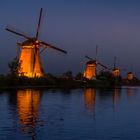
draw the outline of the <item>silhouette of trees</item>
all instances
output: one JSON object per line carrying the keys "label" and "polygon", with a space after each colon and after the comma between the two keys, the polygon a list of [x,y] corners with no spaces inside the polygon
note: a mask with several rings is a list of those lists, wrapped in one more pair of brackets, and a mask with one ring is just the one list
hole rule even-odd
{"label": "silhouette of trees", "polygon": [[8,63],[8,66],[10,70],[10,74],[13,75],[17,75],[17,74],[20,69],[20,65],[19,61],[17,57],[13,58],[11,62]]}
{"label": "silhouette of trees", "polygon": [[83,73],[79,72],[75,77],[75,80],[83,80],[84,78],[83,77]]}
{"label": "silhouette of trees", "polygon": [[68,71],[62,74],[62,78],[67,79],[73,79],[73,76],[72,71]]}

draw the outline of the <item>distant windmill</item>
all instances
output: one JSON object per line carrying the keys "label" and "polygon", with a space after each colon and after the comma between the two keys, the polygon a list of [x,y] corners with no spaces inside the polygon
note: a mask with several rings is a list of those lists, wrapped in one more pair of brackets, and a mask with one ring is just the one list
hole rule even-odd
{"label": "distant windmill", "polygon": [[127,78],[129,81],[134,80],[135,75],[134,74],[133,65],[131,66],[132,70],[133,71],[127,71]]}
{"label": "distant windmill", "polygon": [[98,47],[96,45],[96,58],[94,59],[88,56],[85,56],[85,59],[86,57],[89,61],[86,63],[86,67],[84,73],[84,77],[88,79],[95,79],[97,75],[97,65],[99,65],[105,69],[108,69],[109,71],[108,67],[107,67],[98,61],[97,60],[97,51]]}
{"label": "distant windmill", "polygon": [[112,70],[112,76],[115,77],[119,77],[120,75],[120,69],[116,67],[117,57],[115,55],[114,60],[114,66]]}
{"label": "distant windmill", "polygon": [[133,72],[128,72],[127,75],[127,79],[130,81],[134,79],[134,75]]}
{"label": "distant windmill", "polygon": [[126,69],[124,69],[127,74],[127,80],[131,81],[132,80],[134,79],[134,73],[132,71],[128,71],[128,69],[124,68]]}
{"label": "distant windmill", "polygon": [[19,60],[20,66],[20,70],[19,68],[18,75],[20,76],[35,77],[43,77],[44,75],[43,69],[41,64],[40,53],[41,53],[47,48],[51,48],[55,50],[59,51],[63,53],[67,53],[66,51],[59,48],[53,46],[43,41],[41,41],[38,39],[39,35],[40,25],[41,25],[42,11],[43,10],[41,7],[39,18],[38,24],[35,37],[30,37],[24,34],[18,32],[12,29],[8,28],[6,28],[6,30],[24,38],[27,39],[27,40],[22,43],[18,43],[19,46],[20,44],[21,50]]}

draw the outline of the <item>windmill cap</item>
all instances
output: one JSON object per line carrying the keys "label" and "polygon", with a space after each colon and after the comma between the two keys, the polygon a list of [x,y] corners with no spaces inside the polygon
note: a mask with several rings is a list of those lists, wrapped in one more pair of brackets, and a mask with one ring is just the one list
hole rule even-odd
{"label": "windmill cap", "polygon": [[127,74],[134,74],[132,72],[128,72]]}
{"label": "windmill cap", "polygon": [[87,64],[92,64],[96,63],[96,60],[91,60],[86,63]]}
{"label": "windmill cap", "polygon": [[113,68],[113,72],[115,70],[119,70],[119,68]]}
{"label": "windmill cap", "polygon": [[21,46],[30,46],[34,45],[33,39],[34,40],[36,39],[34,38],[30,39],[29,39],[21,43]]}

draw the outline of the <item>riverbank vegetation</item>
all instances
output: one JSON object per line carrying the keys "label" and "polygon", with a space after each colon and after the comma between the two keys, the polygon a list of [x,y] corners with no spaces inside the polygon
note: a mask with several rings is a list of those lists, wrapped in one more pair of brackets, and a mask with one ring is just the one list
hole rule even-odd
{"label": "riverbank vegetation", "polygon": [[0,75],[0,88],[25,88],[30,87],[36,88],[34,87],[49,88],[73,88],[92,87],[97,87],[102,88],[111,87],[111,88],[115,86],[130,85],[134,86],[136,85],[140,85],[140,81],[135,77],[134,76],[133,80],[123,79],[121,76],[117,77],[113,77],[111,72],[107,71],[100,71],[97,76],[96,79],[92,79],[90,80],[83,77],[83,73],[80,72],[75,75],[73,75],[72,71],[67,71],[62,74],[59,76],[55,76],[49,73],[45,74],[44,77],[40,77],[30,78],[23,76],[18,76],[17,73],[19,66],[18,60],[19,59],[15,58],[8,64],[9,68],[9,74],[5,75]]}
{"label": "riverbank vegetation", "polygon": [[55,88],[74,88],[93,87],[104,88],[108,87],[108,88],[116,86],[129,85],[140,85],[140,81],[139,80],[135,78],[134,80],[128,81],[127,79],[123,79],[120,77],[115,77],[117,78],[112,77],[112,74],[108,72],[102,72],[98,75],[96,79],[89,80],[85,78],[84,78],[82,73],[79,73],[75,76],[73,76],[71,71],[68,71],[59,76],[55,76],[51,74],[45,74],[45,76],[41,78],[41,77],[30,78],[22,76],[18,76],[14,73],[15,74],[11,73],[6,75],[0,75],[0,88],[19,88],[30,87]]}

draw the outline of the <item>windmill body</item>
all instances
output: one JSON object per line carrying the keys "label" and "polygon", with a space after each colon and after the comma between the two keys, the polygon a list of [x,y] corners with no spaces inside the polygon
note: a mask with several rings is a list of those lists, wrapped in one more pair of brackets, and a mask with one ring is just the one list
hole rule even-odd
{"label": "windmill body", "polygon": [[95,79],[96,77],[96,69],[97,65],[95,60],[90,60],[92,61],[88,61],[86,64],[86,67],[84,73],[84,77],[88,79]]}
{"label": "windmill body", "polygon": [[134,79],[134,74],[132,72],[128,72],[127,75],[127,79],[130,81]]}
{"label": "windmill body", "polygon": [[[40,56],[39,49],[36,49],[35,51],[35,45],[29,40],[26,41],[21,44],[21,51],[19,59],[20,67],[19,72],[18,70],[18,75],[20,76],[35,77],[43,77],[44,73],[43,75],[43,70],[42,68]],[[36,54],[35,52],[36,50]]]}

